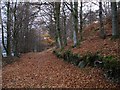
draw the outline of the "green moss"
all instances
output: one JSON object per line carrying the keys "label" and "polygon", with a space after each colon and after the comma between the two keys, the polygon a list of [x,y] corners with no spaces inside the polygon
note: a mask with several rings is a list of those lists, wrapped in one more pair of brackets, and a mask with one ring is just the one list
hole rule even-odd
{"label": "green moss", "polygon": [[94,66],[94,62],[97,60],[101,60],[101,57],[96,53],[97,54],[93,54],[89,52],[87,54],[82,57],[82,60],[86,62],[88,66]]}
{"label": "green moss", "polygon": [[105,56],[107,57],[103,57],[104,67],[105,69],[109,69],[115,66],[116,62],[117,63],[114,57],[112,56]]}
{"label": "green moss", "polygon": [[55,50],[52,52],[59,58],[63,58],[62,52]]}
{"label": "green moss", "polygon": [[115,41],[113,40],[120,39],[120,36],[118,35],[117,36],[113,36],[112,35],[111,40]]}
{"label": "green moss", "polygon": [[118,61],[117,60],[115,57],[111,56],[107,56],[103,58],[104,65],[105,75],[107,78],[115,82],[120,82],[120,62]]}
{"label": "green moss", "polygon": [[66,50],[63,55],[64,60],[70,62],[71,59],[69,58],[72,57],[73,54],[72,53],[70,50]]}
{"label": "green moss", "polygon": [[81,58],[79,54],[72,54],[71,58],[70,56],[71,63],[77,66],[78,65]]}
{"label": "green moss", "polygon": [[81,68],[83,68],[87,66],[98,67],[103,68],[104,72],[105,70],[105,76],[106,74],[107,78],[111,78],[115,81],[116,81],[120,82],[120,76],[119,78],[120,74],[120,62],[118,62],[114,56],[108,56],[104,57],[100,55],[98,54],[100,53],[96,53],[94,54],[90,52],[86,53],[85,55],[81,57],[80,54],[75,54],[73,53],[69,50],[64,51],[63,49],[62,51],[60,50],[56,51],[58,50],[52,52],[59,58],[62,58],[66,61],[75,65]]}

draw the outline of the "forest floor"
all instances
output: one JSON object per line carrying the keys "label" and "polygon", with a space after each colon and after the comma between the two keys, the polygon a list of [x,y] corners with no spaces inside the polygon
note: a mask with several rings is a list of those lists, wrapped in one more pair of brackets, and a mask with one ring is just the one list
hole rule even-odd
{"label": "forest floor", "polygon": [[81,69],[73,65],[63,61],[62,59],[58,59],[52,52],[50,49],[39,53],[28,53],[21,56],[20,60],[17,61],[11,64],[9,64],[3,67],[2,72],[2,78],[3,80],[2,85],[3,83],[3,88],[120,88],[120,85],[118,85],[109,81],[107,81],[103,75],[103,71],[97,68],[93,68],[87,67],[83,69]]}
{"label": "forest floor", "polygon": [[106,24],[105,25],[106,38],[104,39],[100,38],[99,23],[92,23],[92,24],[87,26],[87,27],[84,28],[83,35],[83,39],[80,43],[79,47],[72,48],[71,45],[72,47],[73,43],[71,40],[66,48],[65,46],[65,48],[67,51],[68,49],[72,51],[74,53],[79,53],[80,55],[84,55],[89,52],[93,53],[97,53],[97,51],[100,55],[105,56],[114,56],[120,58],[120,41],[119,37],[118,39],[112,39],[111,24],[108,23]]}
{"label": "forest floor", "polygon": [[[103,71],[98,68],[96,68],[86,67],[82,69],[75,66],[62,60],[63,59],[59,59],[52,53],[53,49],[50,49],[45,51],[37,53],[33,53],[33,52],[21,55],[19,59],[17,58],[18,60],[10,64],[4,66],[2,70],[3,88],[118,88],[119,90],[120,86],[120,85],[114,83],[107,80],[104,76]],[[102,55],[105,56],[111,55],[119,58],[120,54],[120,39],[112,40],[111,28],[111,24],[105,24],[105,28],[107,36],[106,39],[101,39],[99,36],[100,31],[99,30],[99,24],[97,23],[93,23],[84,29],[83,34],[83,40],[80,44],[80,46],[76,48],[72,48],[73,43],[71,41],[67,44],[69,45],[63,49],[68,49],[72,51],[74,53],[78,53],[81,55],[83,55],[89,52],[95,53],[98,52]],[[10,59],[13,61],[14,61],[12,58]]]}

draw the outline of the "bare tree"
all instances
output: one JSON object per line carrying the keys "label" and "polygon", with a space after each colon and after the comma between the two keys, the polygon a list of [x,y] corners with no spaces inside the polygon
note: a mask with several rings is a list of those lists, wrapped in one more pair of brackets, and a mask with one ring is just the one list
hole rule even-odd
{"label": "bare tree", "polygon": [[112,18],[112,35],[113,37],[117,37],[118,35],[118,26],[117,13],[117,6],[116,2],[111,2],[111,6]]}
{"label": "bare tree", "polygon": [[99,28],[100,32],[100,37],[104,39],[105,38],[105,34],[103,22],[103,18],[102,15],[103,17],[102,12],[102,0],[100,0],[99,3],[99,20],[100,24]]}
{"label": "bare tree", "polygon": [[82,10],[83,4],[82,0],[81,0],[80,5],[80,42],[82,39],[82,33],[83,29],[82,31],[83,27],[83,14],[82,16],[83,12]]}
{"label": "bare tree", "polygon": [[76,37],[76,42],[75,46],[79,44],[78,31],[78,2],[74,2],[74,25]]}
{"label": "bare tree", "polygon": [[7,2],[7,56],[10,56],[11,54],[11,36],[10,23],[10,2]]}
{"label": "bare tree", "polygon": [[17,2],[16,0],[14,7],[14,13],[13,11],[14,15],[14,24],[13,37],[14,41],[13,39],[14,49],[14,55],[17,56],[18,56],[18,33],[19,29],[18,31],[17,18],[16,12],[17,10]]}
{"label": "bare tree", "polygon": [[65,2],[63,2],[63,9],[62,7],[63,13],[63,25],[64,31],[63,29],[64,35],[64,46],[68,45],[67,44],[67,34],[66,30],[67,32],[66,27],[66,19],[65,6]]}
{"label": "bare tree", "polygon": [[[4,28],[2,19],[2,15],[1,11],[2,9],[0,9],[0,20],[2,33],[2,44],[5,51],[7,51],[7,49],[5,45],[4,38]],[[2,8],[2,6],[0,7]]]}
{"label": "bare tree", "polygon": [[62,49],[62,40],[60,26],[60,7],[61,3],[59,2],[55,2],[55,7],[54,12],[55,10],[54,14],[55,12],[55,16],[56,30],[57,33],[56,34],[57,37],[56,38],[60,49],[61,47]]}

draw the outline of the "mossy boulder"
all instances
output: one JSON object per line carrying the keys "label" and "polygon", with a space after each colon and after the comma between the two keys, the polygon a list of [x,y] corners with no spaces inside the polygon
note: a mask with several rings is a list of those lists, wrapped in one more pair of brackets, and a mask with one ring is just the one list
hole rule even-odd
{"label": "mossy boulder", "polygon": [[84,61],[80,61],[78,65],[79,68],[85,68],[87,64],[88,63]]}
{"label": "mossy boulder", "polygon": [[104,64],[104,68],[105,74],[104,73],[105,77],[106,77],[111,80],[115,82],[119,82],[120,84],[120,62],[115,59],[115,57],[111,56],[108,56],[104,57],[104,61],[103,59]]}

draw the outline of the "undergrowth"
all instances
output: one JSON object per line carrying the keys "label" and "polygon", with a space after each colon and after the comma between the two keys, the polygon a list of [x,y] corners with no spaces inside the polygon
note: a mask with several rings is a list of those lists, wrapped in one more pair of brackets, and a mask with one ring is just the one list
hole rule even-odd
{"label": "undergrowth", "polygon": [[79,54],[71,53],[73,52],[69,50],[63,51],[65,50],[60,50],[58,51],[56,50],[52,52],[59,58],[63,58],[63,60],[73,64],[76,66],[78,66],[80,68],[85,68],[86,66],[95,67],[101,68],[104,72],[104,76],[111,80],[115,82],[120,83],[120,76],[119,78],[120,74],[120,62],[116,60],[116,58],[112,56],[105,56],[105,57],[100,55],[99,53],[94,53],[94,54],[90,52],[89,52],[82,56]]}

